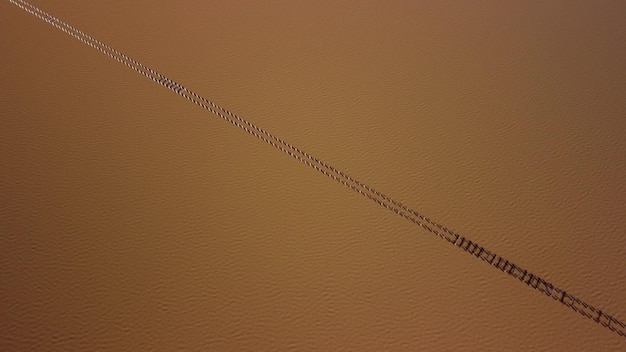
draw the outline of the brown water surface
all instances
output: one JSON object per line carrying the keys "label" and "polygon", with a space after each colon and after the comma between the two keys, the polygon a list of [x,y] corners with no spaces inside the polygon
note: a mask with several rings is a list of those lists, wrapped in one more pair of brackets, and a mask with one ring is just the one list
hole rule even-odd
{"label": "brown water surface", "polygon": [[[201,109],[5,1],[0,2],[0,127],[0,351],[176,350],[229,351],[249,350],[624,351],[626,340],[548,298]],[[32,3],[351,175],[405,203],[618,318],[626,321],[626,59],[626,1],[503,2],[499,1],[294,2],[282,1],[36,1]]]}

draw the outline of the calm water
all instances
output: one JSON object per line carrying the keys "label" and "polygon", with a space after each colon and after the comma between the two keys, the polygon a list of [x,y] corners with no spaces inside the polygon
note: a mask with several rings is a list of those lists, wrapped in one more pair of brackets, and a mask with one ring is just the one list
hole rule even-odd
{"label": "calm water", "polygon": [[[0,350],[366,350],[517,351],[625,350],[626,340],[575,313],[219,119],[3,0],[0,4],[0,112],[2,129],[0,178]],[[405,203],[624,321],[626,317],[626,182],[626,35],[624,2],[561,1],[544,4],[484,2],[351,2],[154,1],[149,4],[124,1],[37,1],[31,2],[338,168]]]}

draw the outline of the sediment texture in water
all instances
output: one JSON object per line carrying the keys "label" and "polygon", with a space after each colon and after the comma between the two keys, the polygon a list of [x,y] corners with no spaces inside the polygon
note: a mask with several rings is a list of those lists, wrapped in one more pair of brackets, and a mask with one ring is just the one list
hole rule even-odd
{"label": "sediment texture in water", "polygon": [[[212,115],[7,2],[0,3],[2,94],[0,269],[2,277],[0,346],[2,350],[83,350],[88,349],[295,350],[622,350],[625,340],[507,276]],[[624,320],[626,302],[624,220],[626,216],[624,180],[626,90],[624,6],[617,2],[532,4],[468,3],[288,3],[159,1],[149,4],[104,1],[52,3],[32,3],[227,108],[259,126],[593,304]]]}

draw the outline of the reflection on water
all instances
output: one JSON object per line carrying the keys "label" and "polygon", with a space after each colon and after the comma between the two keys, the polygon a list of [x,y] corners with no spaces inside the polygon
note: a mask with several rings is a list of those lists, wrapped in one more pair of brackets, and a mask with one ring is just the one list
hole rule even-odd
{"label": "reflection on water", "polygon": [[[79,349],[95,345],[105,349],[331,349],[414,350],[417,345],[436,350],[566,350],[623,348],[623,338],[556,304],[372,203],[153,84],[94,50],[6,3],[2,3],[2,42],[10,54],[0,59],[7,72],[2,96],[4,109],[3,178],[2,234],[3,280],[10,289],[2,299],[4,349]],[[624,224],[624,81],[623,4],[584,5],[468,4],[362,4],[358,9],[349,4],[223,4],[159,1],[150,8],[121,2],[34,4],[229,108],[263,128],[453,228],[503,256],[623,320],[624,246],[619,235]]]}

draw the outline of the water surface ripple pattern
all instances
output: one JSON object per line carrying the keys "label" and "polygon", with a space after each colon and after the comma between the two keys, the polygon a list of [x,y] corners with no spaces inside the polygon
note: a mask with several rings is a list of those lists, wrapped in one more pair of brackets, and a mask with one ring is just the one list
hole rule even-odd
{"label": "water surface ripple pattern", "polygon": [[551,283],[477,244],[456,232],[436,222],[396,200],[376,190],[274,135],[192,91],[182,85],[146,66],[61,20],[22,0],[8,0],[13,4],[75,38],[163,86],[252,135],[288,155],[391,211],[482,260],[551,298],[621,336],[626,338],[626,324],[598,308],[594,307]]}

